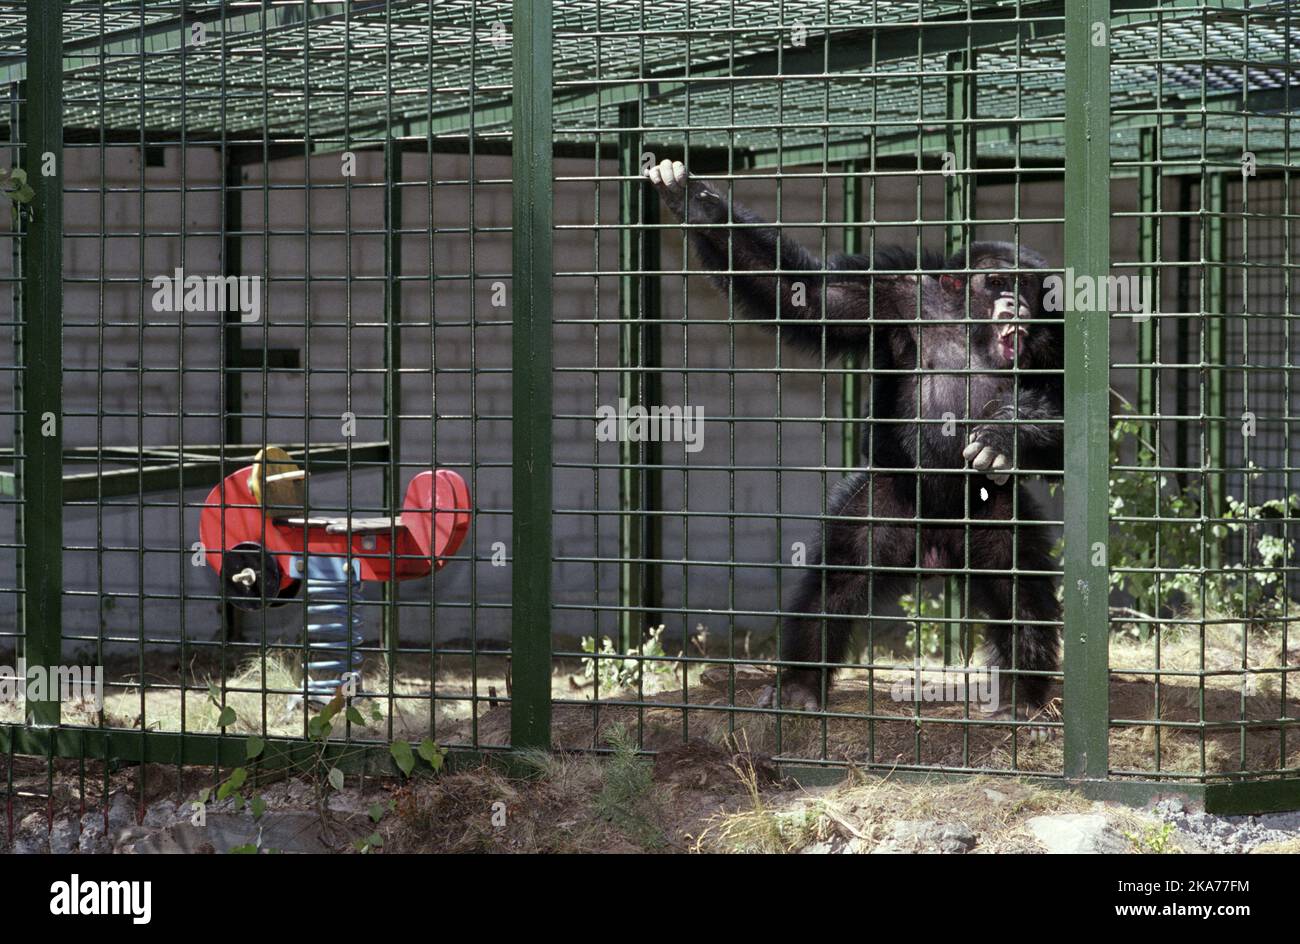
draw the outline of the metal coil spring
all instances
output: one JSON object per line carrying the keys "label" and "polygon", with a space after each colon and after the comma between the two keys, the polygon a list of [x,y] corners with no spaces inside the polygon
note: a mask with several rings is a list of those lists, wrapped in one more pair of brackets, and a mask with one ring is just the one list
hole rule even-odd
{"label": "metal coil spring", "polygon": [[[306,564],[305,591],[307,606],[307,650],[306,659],[307,691],[312,700],[329,700],[333,697],[350,675],[359,680],[362,657],[359,650],[363,642],[362,619],[358,605],[361,598],[361,580],[355,569],[343,557],[311,555]],[[353,604],[349,623],[349,600]]]}

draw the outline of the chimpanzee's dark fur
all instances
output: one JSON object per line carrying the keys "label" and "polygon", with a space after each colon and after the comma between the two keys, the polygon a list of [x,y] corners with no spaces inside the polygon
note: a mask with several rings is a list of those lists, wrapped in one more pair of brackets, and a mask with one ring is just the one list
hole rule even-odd
{"label": "chimpanzee's dark fur", "polygon": [[[782,338],[824,357],[872,351],[875,370],[914,370],[922,350],[919,410],[916,374],[873,374],[873,420],[957,417],[959,434],[936,423],[871,422],[863,466],[840,485],[831,500],[824,544],[803,576],[790,610],[810,616],[787,618],[782,635],[781,700],[786,706],[816,708],[835,665],[843,661],[850,641],[851,621],[820,616],[862,614],[869,600],[874,611],[915,587],[912,569],[965,567],[963,525],[924,524],[926,520],[964,518],[1006,522],[1016,510],[1020,522],[1043,520],[1038,505],[1014,475],[1002,485],[979,473],[917,474],[910,469],[963,470],[963,447],[976,439],[1010,458],[1018,470],[1062,470],[1061,424],[1038,422],[1061,418],[1063,390],[1060,374],[1018,373],[998,350],[991,307],[1001,290],[1014,288],[1033,319],[1043,315],[1043,279],[1033,271],[1047,266],[1038,253],[1006,243],[974,243],[948,260],[926,253],[918,270],[914,253],[898,247],[879,251],[871,258],[841,255],[826,265],[767,225],[740,206],[729,208],[724,196],[694,177],[684,187],[658,187],[667,207],[689,224],[736,223],[730,228],[690,228],[691,244],[706,269],[756,274],[711,277],[748,317],[767,320]],[[1010,526],[969,526],[970,568],[1001,572],[969,578],[969,602],[990,621],[988,662],[1005,670],[1017,669],[1019,705],[1033,712],[1047,701],[1048,679],[1041,675],[1058,667],[1058,608],[1048,526],[1021,523],[1014,533]],[[1064,355],[1060,325],[1028,322],[1014,365],[1020,368],[1061,368]],[[917,560],[916,524],[866,523],[859,519],[920,519],[921,560]],[[901,271],[911,275],[835,274],[845,270]],[[1013,595],[1012,568],[1040,574],[1018,577]],[[1015,425],[980,425],[979,420],[1013,420]],[[934,324],[969,317],[981,324]],[[975,271],[995,269],[1018,270],[998,276]],[[996,369],[997,374],[967,375],[967,370]],[[759,704],[777,703],[769,689]]]}

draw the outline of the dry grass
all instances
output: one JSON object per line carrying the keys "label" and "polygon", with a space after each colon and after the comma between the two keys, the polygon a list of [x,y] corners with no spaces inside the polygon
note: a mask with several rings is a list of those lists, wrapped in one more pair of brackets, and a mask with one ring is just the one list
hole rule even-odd
{"label": "dry grass", "polygon": [[1110,665],[1112,672],[1150,677],[1159,668],[1160,672],[1225,673],[1231,674],[1206,676],[1213,686],[1245,688],[1247,695],[1270,695],[1280,693],[1284,670],[1300,668],[1298,645],[1292,633],[1289,657],[1284,648],[1281,629],[1267,630],[1235,623],[1213,623],[1201,628],[1193,626],[1171,626],[1145,640],[1139,639],[1130,633],[1118,633],[1112,636],[1110,648]]}
{"label": "dry grass", "polygon": [[[589,749],[604,744],[610,727],[621,725],[640,731],[644,748],[659,751],[682,741],[683,734],[718,744],[735,735],[744,735],[757,751],[788,759],[817,759],[892,767],[924,766],[1057,773],[1063,769],[1063,739],[1058,732],[1045,741],[1036,740],[1025,728],[984,716],[972,707],[969,722],[963,705],[952,704],[914,704],[894,701],[889,694],[890,673],[877,672],[875,679],[847,678],[831,693],[828,718],[777,716],[757,711],[728,710],[728,693],[706,688],[689,691],[689,703],[680,691],[648,696],[640,706],[613,699],[582,705],[556,705],[552,721],[553,744],[560,749]],[[1202,734],[1199,729],[1139,724],[1111,728],[1111,763],[1117,769],[1158,773],[1277,769],[1282,763],[1279,725],[1252,726],[1243,739],[1240,726],[1215,728]],[[1165,682],[1161,686],[1159,718],[1164,722],[1197,722],[1203,700],[1207,720],[1237,719],[1244,700],[1232,688]],[[1156,718],[1152,684],[1115,678],[1110,686],[1112,718],[1140,722]],[[478,724],[479,735],[493,741],[508,738],[509,712],[500,708],[485,712]],[[1246,715],[1260,719],[1278,718],[1282,709],[1278,698],[1257,696],[1244,699]],[[1287,766],[1300,766],[1300,736],[1288,738]],[[758,684],[737,691],[737,706],[754,706]],[[1291,718],[1300,713],[1300,699],[1290,698],[1286,710]]]}
{"label": "dry grass", "polygon": [[[552,672],[554,746],[562,750],[608,747],[610,730],[618,724],[637,734],[642,749],[662,751],[691,739],[722,746],[739,735],[757,752],[785,759],[820,759],[881,767],[933,767],[1059,773],[1064,761],[1061,735],[1040,743],[1022,729],[958,704],[894,702],[888,691],[897,674],[887,670],[847,672],[831,696],[828,717],[777,716],[753,709],[758,690],[772,678],[763,668],[693,665],[683,686],[682,668],[645,674],[643,704],[634,693],[601,691],[599,701],[577,662]],[[1110,750],[1114,769],[1149,774],[1269,770],[1300,766],[1300,736],[1289,737],[1286,757],[1281,756],[1280,726],[1267,722],[1300,715],[1300,679],[1290,684],[1285,705],[1280,694],[1284,671],[1296,671],[1294,654],[1283,653],[1281,633],[1249,633],[1235,624],[1168,630],[1143,643],[1122,632],[1112,637],[1110,707],[1112,724]],[[508,746],[510,738],[508,661],[504,655],[480,652],[471,668],[468,657],[441,657],[431,670],[429,659],[404,658],[391,668],[379,658],[363,666],[364,688],[373,696],[360,703],[367,724],[355,737],[420,739],[431,733],[442,745]],[[220,664],[181,666],[158,657],[141,672],[138,663],[109,668],[103,722],[111,727],[170,731],[216,732],[219,709],[208,698],[208,685],[223,678]],[[295,654],[246,662],[225,673],[224,700],[238,716],[228,731],[301,735],[309,713],[292,696],[299,686]],[[64,704],[65,723],[95,725],[101,722],[89,700]],[[20,705],[0,702],[0,721],[20,721]],[[1161,723],[1221,723],[1207,730],[1156,725]],[[1234,725],[1244,716],[1256,726]],[[730,683],[735,675],[734,712]]]}
{"label": "dry grass", "polygon": [[750,806],[740,811],[714,815],[696,844],[698,852],[790,853],[824,842],[836,847],[848,842],[861,851],[869,851],[890,840],[896,822],[920,821],[960,825],[975,836],[977,853],[1021,853],[1042,851],[1023,826],[1027,819],[1043,813],[1085,812],[1093,808],[1087,801],[1069,792],[1048,790],[1013,780],[980,778],[953,784],[907,783],[867,776],[852,776],[838,787],[791,796],[771,795],[750,787]]}
{"label": "dry grass", "polygon": [[[754,709],[759,690],[772,679],[763,669],[736,667],[734,701],[730,693],[731,666],[700,667],[689,688],[648,693],[640,702],[631,694],[591,700],[590,693],[571,692],[553,709],[553,744],[560,749],[590,749],[605,745],[610,728],[621,725],[639,733],[644,748],[659,751],[681,742],[684,735],[717,744],[742,735],[755,751],[789,760],[816,759],[884,767],[929,767],[1059,773],[1063,770],[1063,740],[1058,731],[1044,743],[1026,729],[960,704],[897,702],[890,697],[890,687],[902,674],[887,670],[846,672],[830,696],[829,717],[787,715],[781,718]],[[1280,693],[1283,671],[1294,671],[1295,656],[1283,653],[1281,635],[1253,632],[1244,644],[1240,626],[1211,626],[1161,632],[1158,655],[1155,641],[1140,642],[1120,633],[1113,638],[1109,713],[1113,721],[1110,738],[1111,763],[1114,769],[1149,774],[1208,774],[1300,767],[1300,736],[1289,736],[1285,757],[1282,753],[1281,725],[1268,722],[1300,716],[1300,679],[1288,685],[1285,705]],[[501,708],[481,714],[477,734],[492,742],[509,736],[509,712]]]}
{"label": "dry grass", "polygon": [[[485,766],[403,786],[395,794],[395,814],[380,824],[388,852],[794,852],[819,842],[856,840],[865,851],[888,839],[896,820],[960,823],[977,836],[977,852],[1041,852],[1023,826],[1030,817],[1044,813],[1089,811],[1096,807],[1068,791],[1047,790],[1015,780],[982,778],[954,784],[903,783],[870,776],[852,776],[839,787],[807,791],[778,780],[770,762],[744,751],[691,742],[639,762],[650,781],[641,791],[635,818],[630,822],[610,815],[603,800],[622,776],[619,758],[561,754],[534,755],[532,777],[511,777],[495,767]],[[1123,811],[1108,811],[1122,827],[1130,816],[1139,833],[1150,821]],[[504,820],[491,818],[494,807],[504,813]]]}
{"label": "dry grass", "polygon": [[[386,851],[404,853],[459,852],[545,852],[558,853],[679,852],[688,849],[691,830],[698,822],[689,803],[675,802],[678,792],[669,784],[656,783],[658,766],[643,757],[633,762],[644,768],[651,782],[649,788],[639,791],[627,815],[613,815],[605,798],[613,788],[620,793],[628,778],[615,759],[540,753],[532,757],[533,777],[511,776],[489,765],[407,784],[395,793],[395,814],[381,823]],[[708,814],[720,808],[717,800],[709,802]]]}
{"label": "dry grass", "polygon": [[[677,744],[650,758],[541,753],[523,756],[513,775],[489,765],[406,781],[369,779],[362,785],[351,780],[331,821],[336,838],[375,830],[383,835],[385,852],[798,852],[823,841],[838,849],[853,839],[855,851],[873,851],[905,820],[959,825],[976,837],[974,852],[1041,852],[1024,823],[1041,813],[1097,811],[1100,807],[1067,790],[1049,790],[1011,778],[982,778],[955,783],[903,782],[853,772],[837,787],[806,790],[780,778],[771,760],[741,747],[691,742]],[[75,761],[55,761],[53,793],[46,797],[49,773],[42,758],[14,758],[15,822],[52,809],[57,817],[77,817],[87,807],[97,812],[109,804],[98,792],[129,795],[128,808],[146,810],[168,800],[182,809],[213,779],[211,770],[151,766],[109,772],[79,771]],[[315,810],[313,789],[300,778],[272,779],[262,789],[273,811]],[[1151,833],[1153,820],[1133,811],[1111,807],[1103,811],[1115,829],[1140,837]],[[372,826],[365,812],[374,802],[390,812]],[[1283,845],[1262,851],[1296,851]]]}
{"label": "dry grass", "polygon": [[1300,838],[1283,841],[1263,844],[1256,847],[1252,850],[1252,854],[1300,854]]}
{"label": "dry grass", "polygon": [[[150,731],[212,733],[219,730],[220,707],[210,697],[210,686],[216,686],[220,703],[234,709],[237,718],[225,731],[236,734],[261,733],[277,736],[303,736],[309,714],[300,697],[301,674],[295,654],[269,653],[263,658],[251,657],[224,674],[218,665],[193,664],[183,674],[174,659],[153,658],[142,674],[136,665],[117,664],[107,667],[102,722],[114,728],[146,728]],[[406,660],[391,671],[385,658],[369,659],[362,667],[364,697],[357,700],[367,725],[353,728],[354,737],[380,739],[391,737],[418,740],[464,722],[468,731],[475,704],[481,712],[491,709],[508,689],[505,657],[486,654],[478,656],[478,680],[465,671],[439,671],[432,689],[426,660]],[[65,724],[98,726],[102,721],[92,699],[64,701],[61,714]],[[0,701],[0,723],[22,721],[22,704]],[[486,746],[508,746],[508,739],[495,744],[479,741]]]}
{"label": "dry grass", "polygon": [[[1266,723],[1280,718],[1295,718],[1300,707],[1297,645],[1293,638],[1285,649],[1282,633],[1228,623],[1194,627],[1172,627],[1145,641],[1124,633],[1111,638],[1111,720],[1199,722],[1215,725],[1202,738],[1198,730],[1159,729],[1154,723],[1111,729],[1112,766],[1119,770],[1155,773],[1158,746],[1161,770],[1183,772],[1216,772],[1266,770],[1300,766],[1300,738],[1289,736],[1286,756],[1281,753],[1281,726]],[[1259,725],[1247,728],[1239,723],[1244,718]],[[1287,698],[1282,698],[1285,677]]]}

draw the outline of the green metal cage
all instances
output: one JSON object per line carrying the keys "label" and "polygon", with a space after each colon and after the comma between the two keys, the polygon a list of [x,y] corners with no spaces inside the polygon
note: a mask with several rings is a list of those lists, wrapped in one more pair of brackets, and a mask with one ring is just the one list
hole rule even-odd
{"label": "green metal cage", "polygon": [[[340,658],[360,669],[361,724],[350,718],[334,750],[367,772],[389,771],[389,743],[432,738],[458,760],[536,749],[604,750],[617,727],[650,752],[699,738],[765,752],[802,780],[841,776],[846,767],[924,778],[1008,773],[1136,802],[1179,791],[1223,812],[1300,808],[1300,749],[1291,609],[1298,593],[1290,334],[1296,290],[1293,124],[1300,116],[1300,25],[1287,2],[1156,0],[801,0],[653,5],[640,0],[358,0],[48,0],[0,3],[0,131],[32,194],[6,172],[0,360],[0,462],[0,665],[103,667],[103,704],[48,693],[0,702],[0,742],[11,796],[21,756],[77,767],[84,798],[89,762],[239,766],[256,736],[260,772],[309,753],[312,588],[276,608],[241,609],[207,566],[197,527],[208,490],[268,446],[282,446],[307,473],[311,514],[394,515],[409,477],[429,468],[457,469],[471,488],[473,522],[465,548],[423,579],[350,590],[335,602],[350,627]],[[756,691],[771,681],[793,581],[881,412],[872,401],[873,363],[797,352],[740,315],[734,297],[715,288],[643,175],[661,159],[677,160],[824,257],[894,244],[947,250],[984,238],[1035,246],[1064,271],[1099,280],[1135,275],[1153,287],[1144,312],[1115,311],[1100,297],[1064,313],[1065,467],[1032,483],[1058,536],[1063,669],[1051,679],[1060,712],[1032,719],[983,715],[968,697],[933,705],[890,696],[908,672],[967,671],[984,622],[970,607],[971,566],[911,568],[903,606],[860,606],[853,654],[821,711],[759,707]],[[254,283],[261,310],[159,310],[153,284],[179,271]],[[703,443],[602,436],[601,421],[637,405],[703,410]]]}

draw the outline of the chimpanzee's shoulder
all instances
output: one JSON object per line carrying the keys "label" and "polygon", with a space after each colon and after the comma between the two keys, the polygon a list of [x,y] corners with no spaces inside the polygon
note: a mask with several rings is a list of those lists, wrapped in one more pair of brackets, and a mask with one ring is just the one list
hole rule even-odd
{"label": "chimpanzee's shoulder", "polygon": [[945,269],[945,261],[942,255],[931,250],[922,249],[919,259],[915,250],[902,246],[884,246],[876,249],[873,256],[874,268],[883,271],[914,271],[918,268],[922,271],[939,271]]}

